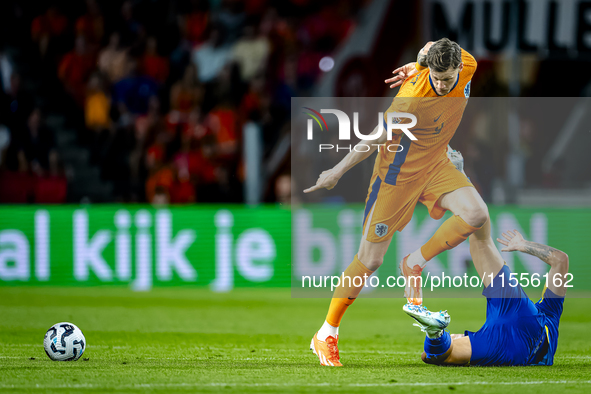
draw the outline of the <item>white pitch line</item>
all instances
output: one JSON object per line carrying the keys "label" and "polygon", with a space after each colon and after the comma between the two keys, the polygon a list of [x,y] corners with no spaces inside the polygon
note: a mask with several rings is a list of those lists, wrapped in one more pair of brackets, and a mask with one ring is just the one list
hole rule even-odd
{"label": "white pitch line", "polygon": [[[285,349],[279,348],[259,348],[255,347],[247,348],[235,348],[227,347],[229,348],[209,347],[196,347],[195,349],[203,350],[226,351],[245,351],[252,352],[252,350],[261,351],[284,352],[294,352],[298,353],[303,351],[300,349],[295,349],[289,348]],[[343,350],[339,352],[342,354],[401,354],[420,355],[420,352],[409,352],[391,351],[373,350],[369,350],[351,351]]]}
{"label": "white pitch line", "polygon": [[17,347],[43,347],[43,345],[41,344],[22,344],[4,343],[0,343],[0,345],[4,346]]}
{"label": "white pitch line", "polygon": [[340,354],[399,354],[416,355],[420,356],[422,354],[419,352],[406,352],[392,351],[370,350],[363,350],[361,351],[340,351]]}
{"label": "white pitch line", "polygon": [[[481,381],[469,382],[407,382],[385,383],[353,383],[349,384],[327,383],[305,383],[301,384],[297,383],[167,383],[145,384],[137,384],[117,385],[118,389],[125,388],[131,389],[138,388],[156,388],[160,387],[164,388],[183,387],[189,388],[210,387],[311,387],[341,386],[350,387],[384,387],[407,386],[459,386],[482,385],[532,385],[555,384],[591,384],[591,380],[581,381],[564,381],[536,381],[514,382],[485,382]],[[46,389],[75,388],[105,388],[110,386],[90,384],[77,384],[47,385],[37,384],[28,386],[12,385],[0,385],[0,388],[7,389],[41,388]]]}
{"label": "white pitch line", "polygon": [[[191,357],[192,356],[179,357],[143,357],[139,356],[139,361],[146,360],[203,360],[210,359],[210,357],[197,356]],[[419,353],[409,352],[387,352],[377,351],[373,352],[369,351],[353,351],[346,354],[352,353],[361,354],[367,353],[388,354],[404,354],[419,355]],[[265,357],[263,356],[255,357],[256,355],[252,353],[251,357],[243,358],[238,358],[241,360],[261,360],[274,359],[289,360],[292,358],[286,357]],[[559,356],[555,359],[570,359],[591,360],[591,356]],[[29,356],[0,356],[0,359],[29,359]],[[102,358],[96,358],[95,356],[95,360],[99,360]]]}
{"label": "white pitch line", "polygon": [[[20,347],[32,347],[43,348],[43,344],[18,344],[4,343],[0,343],[1,346]],[[122,346],[100,345],[90,345],[89,348],[100,348],[125,349],[130,348],[132,347],[127,345],[123,346]]]}
{"label": "white pitch line", "polygon": [[[200,350],[225,351],[243,351],[252,352],[252,350],[258,351],[275,352],[292,352],[296,353],[305,352],[305,346],[301,349],[293,348],[259,348],[254,346],[246,348],[242,347],[240,348],[226,347],[194,347],[189,349]],[[372,350],[365,350],[353,351],[341,350],[340,354],[399,354],[420,355],[422,352],[404,352],[394,351]],[[88,349],[98,348],[103,349],[126,349],[131,348],[131,346],[125,345],[121,346],[101,345],[88,345]],[[31,347],[42,348],[43,344],[24,344],[0,343],[3,346],[10,346],[11,348],[18,347]],[[563,355],[555,355],[555,358],[591,359],[591,356]],[[156,346],[152,346],[149,348],[159,348]]]}

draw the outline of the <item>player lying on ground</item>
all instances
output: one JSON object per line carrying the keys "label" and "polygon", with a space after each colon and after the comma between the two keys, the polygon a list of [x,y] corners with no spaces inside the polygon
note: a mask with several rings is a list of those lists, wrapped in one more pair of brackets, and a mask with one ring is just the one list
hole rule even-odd
{"label": "player lying on ground", "polygon": [[[470,251],[476,268],[484,283],[483,295],[487,297],[486,321],[479,331],[451,335],[445,330],[450,320],[448,312],[431,313],[423,306],[408,304],[402,309],[417,321],[417,325],[427,333],[424,344],[424,351],[421,357],[424,363],[442,365],[519,366],[534,365],[552,365],[557,346],[559,322],[562,313],[567,281],[565,277],[568,272],[568,256],[563,252],[548,246],[525,240],[518,231],[509,231],[503,234],[504,239],[496,239],[505,246],[503,252],[518,251],[538,257],[550,266],[547,285],[540,300],[534,304],[515,280],[510,280],[511,270],[507,267],[489,235],[491,225],[487,223],[481,232],[470,235]],[[491,272],[495,274],[491,283]]]}
{"label": "player lying on ground", "polygon": [[[378,140],[367,139],[360,142],[364,147],[350,151],[340,163],[320,175],[315,185],[303,191],[307,193],[323,188],[331,190],[348,170],[371,155],[379,145],[386,145],[378,151],[366,201],[362,238],[358,253],[343,275],[350,278],[370,276],[382,263],[394,233],[403,229],[411,219],[416,205],[419,201],[427,207],[432,218],[441,219],[447,209],[455,214],[441,225],[430,240],[419,249],[404,258],[400,264],[401,273],[407,278],[406,296],[411,303],[420,304],[422,300],[420,276],[425,264],[435,256],[458,245],[483,226],[488,219],[488,210],[483,200],[466,176],[455,168],[446,155],[446,149],[460,122],[469,96],[471,79],[477,67],[476,61],[470,54],[448,39],[442,39],[434,43],[428,43],[419,54],[417,63],[409,64],[394,71],[397,76],[385,81],[402,87],[384,116],[384,128],[389,118],[388,113],[416,113],[417,123],[411,130],[417,140],[412,140],[400,130],[395,130],[391,140],[387,140],[387,132]],[[324,324],[312,339],[311,348],[318,356],[322,365],[341,366],[338,353],[338,328],[345,311],[355,300],[363,286],[349,286],[343,280],[341,286],[336,289]],[[392,152],[389,145],[397,145]]]}

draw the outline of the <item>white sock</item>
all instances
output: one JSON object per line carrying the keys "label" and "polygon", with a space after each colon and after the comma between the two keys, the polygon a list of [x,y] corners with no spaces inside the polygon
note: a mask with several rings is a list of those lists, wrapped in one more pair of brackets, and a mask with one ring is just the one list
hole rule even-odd
{"label": "white sock", "polygon": [[336,338],[338,334],[339,327],[335,327],[330,325],[329,323],[325,321],[323,325],[317,334],[317,338],[322,341],[326,341],[327,336],[332,336]]}
{"label": "white sock", "polygon": [[411,268],[412,268],[416,265],[418,265],[422,268],[424,268],[427,263],[427,261],[423,256],[420,248],[414,252],[410,254],[406,262],[407,266]]}

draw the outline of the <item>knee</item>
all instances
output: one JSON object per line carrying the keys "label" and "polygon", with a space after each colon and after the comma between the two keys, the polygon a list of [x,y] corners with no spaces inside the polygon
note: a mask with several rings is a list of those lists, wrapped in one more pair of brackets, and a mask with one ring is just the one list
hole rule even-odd
{"label": "knee", "polygon": [[360,262],[368,269],[372,271],[376,270],[382,265],[383,261],[383,257],[379,257],[375,256],[367,255],[360,253],[358,256]]}
{"label": "knee", "polygon": [[378,269],[382,264],[383,263],[383,259],[379,259],[375,258],[376,259],[370,259],[368,263],[369,264],[364,264],[369,270],[374,271]]}
{"label": "knee", "polygon": [[486,205],[483,201],[479,202],[469,206],[464,210],[460,216],[468,225],[479,228],[483,226],[487,221],[489,217],[488,209]]}

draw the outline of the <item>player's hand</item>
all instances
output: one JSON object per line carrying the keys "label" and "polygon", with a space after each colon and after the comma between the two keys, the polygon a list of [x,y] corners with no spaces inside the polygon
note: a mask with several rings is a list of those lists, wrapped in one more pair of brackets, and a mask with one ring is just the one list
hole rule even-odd
{"label": "player's hand", "polygon": [[451,339],[454,340],[461,338],[465,336],[464,334],[450,334]]}
{"label": "player's hand", "polygon": [[498,238],[496,240],[506,247],[500,250],[503,252],[518,251],[522,251],[525,245],[525,240],[521,234],[516,230],[511,231],[507,231],[506,233],[502,233],[502,235],[505,239],[505,240]]}
{"label": "player's hand", "polygon": [[413,75],[418,72],[415,66],[415,62],[412,62],[405,65],[394,70],[392,73],[397,75],[393,77],[385,80],[385,83],[391,83],[390,88],[393,88],[399,86],[409,77]]}
{"label": "player's hand", "polygon": [[433,41],[428,41],[424,47],[423,47],[419,53],[423,55],[427,55],[428,52],[430,48],[434,43]]}
{"label": "player's hand", "polygon": [[309,188],[304,190],[304,193],[309,193],[319,189],[325,188],[329,190],[333,189],[337,184],[340,177],[337,172],[334,168],[329,170],[323,171],[320,175],[315,185]]}

